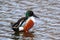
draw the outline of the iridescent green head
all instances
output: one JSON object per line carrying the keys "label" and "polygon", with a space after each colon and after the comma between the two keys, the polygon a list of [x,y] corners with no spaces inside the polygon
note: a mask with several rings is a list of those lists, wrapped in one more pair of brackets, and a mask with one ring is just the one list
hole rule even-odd
{"label": "iridescent green head", "polygon": [[29,10],[26,12],[26,16],[27,18],[33,16],[37,18],[39,18],[32,12],[34,11]]}

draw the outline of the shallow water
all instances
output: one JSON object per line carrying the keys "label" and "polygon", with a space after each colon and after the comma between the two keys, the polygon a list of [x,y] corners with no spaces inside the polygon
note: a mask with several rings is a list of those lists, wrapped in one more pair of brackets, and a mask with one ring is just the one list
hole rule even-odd
{"label": "shallow water", "polygon": [[[0,0],[0,40],[60,40],[60,0]],[[35,19],[37,19],[37,21],[33,28],[34,33],[31,33],[28,37],[24,36],[26,35],[22,36],[24,34],[20,34],[17,36],[12,34],[14,34],[14,33],[12,29],[11,28],[10,22],[11,24],[11,22],[15,22],[20,18],[26,15],[24,15],[25,13],[28,9],[33,10],[36,15],[40,17]],[[30,35],[34,35],[34,37],[30,37]]]}

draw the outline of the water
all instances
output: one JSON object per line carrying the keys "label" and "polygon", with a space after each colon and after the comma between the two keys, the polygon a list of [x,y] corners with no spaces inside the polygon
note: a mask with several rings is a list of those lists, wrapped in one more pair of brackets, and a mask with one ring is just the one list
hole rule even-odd
{"label": "water", "polygon": [[[60,0],[0,0],[0,40],[60,40]],[[20,18],[26,15],[24,15],[25,13],[28,9],[33,10],[36,15],[39,16],[39,20],[37,17],[37,21],[33,28],[34,33],[28,33],[29,35],[28,34],[26,38],[26,34],[22,35],[24,34],[19,34],[18,37],[15,33],[15,35],[13,35],[14,33],[12,29],[11,28],[10,22],[11,24],[11,22],[15,22]],[[32,35],[32,36],[31,37],[31,35]]]}

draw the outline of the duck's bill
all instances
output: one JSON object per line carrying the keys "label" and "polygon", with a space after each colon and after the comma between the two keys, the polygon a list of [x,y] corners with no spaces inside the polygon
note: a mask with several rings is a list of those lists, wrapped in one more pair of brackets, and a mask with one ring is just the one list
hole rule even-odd
{"label": "duck's bill", "polygon": [[35,15],[33,15],[34,17],[38,18],[40,18]]}

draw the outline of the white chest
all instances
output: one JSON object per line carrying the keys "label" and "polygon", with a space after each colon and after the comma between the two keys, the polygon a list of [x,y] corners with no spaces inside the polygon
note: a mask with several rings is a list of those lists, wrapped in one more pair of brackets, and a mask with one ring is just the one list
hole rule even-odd
{"label": "white chest", "polygon": [[33,20],[31,21],[35,22],[35,18],[33,16],[27,19],[26,24],[29,20]]}

